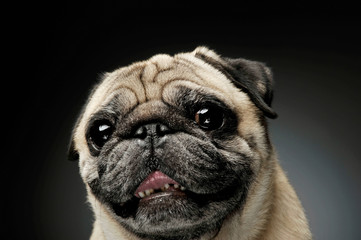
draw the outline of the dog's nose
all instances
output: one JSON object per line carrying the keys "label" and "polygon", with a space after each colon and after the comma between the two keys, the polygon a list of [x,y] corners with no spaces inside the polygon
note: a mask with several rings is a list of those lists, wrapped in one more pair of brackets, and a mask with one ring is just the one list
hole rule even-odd
{"label": "dog's nose", "polygon": [[152,144],[157,145],[161,144],[164,140],[166,135],[171,132],[170,128],[164,124],[160,123],[151,123],[149,124],[143,125],[138,128],[134,133],[134,137],[140,139],[139,143],[142,144]]}

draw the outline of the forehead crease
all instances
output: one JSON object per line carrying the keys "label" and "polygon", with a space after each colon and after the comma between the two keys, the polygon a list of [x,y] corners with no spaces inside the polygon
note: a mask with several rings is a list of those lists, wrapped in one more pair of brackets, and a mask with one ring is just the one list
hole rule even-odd
{"label": "forehead crease", "polygon": [[199,74],[198,74],[196,70],[197,66],[193,63],[184,59],[175,56],[172,66],[162,70],[154,77],[154,81],[161,85],[161,96],[163,100],[170,94],[179,95],[173,92],[177,90],[171,88],[173,87],[182,86],[186,86],[191,89],[200,88],[206,85],[206,80]]}
{"label": "forehead crease", "polygon": [[166,71],[159,72],[159,73],[156,78],[156,81],[162,84],[163,84],[170,81],[174,79],[186,79],[194,81],[192,82],[205,83],[205,80],[201,75],[200,76],[196,70],[196,65],[190,61],[180,58],[175,58],[173,62],[174,62],[174,66],[171,68],[166,69]]}
{"label": "forehead crease", "polygon": [[[142,84],[139,80],[139,76],[144,66],[143,64],[136,64],[133,66],[127,67],[116,70],[108,74],[106,78],[103,81],[97,88],[91,97],[88,105],[84,114],[83,119],[87,119],[88,118],[95,113],[103,109],[111,111],[119,111],[119,107],[123,107],[123,112],[128,108],[132,107],[145,99],[144,88]],[[116,101],[119,101],[119,104],[115,104]]]}
{"label": "forehead crease", "polygon": [[[163,88],[169,83],[175,80],[179,80],[181,79],[186,80],[200,84],[206,82],[195,70],[196,66],[190,62],[183,61],[182,59],[171,57],[167,55],[157,55],[149,60],[144,62],[141,68],[139,67],[135,68],[131,68],[127,71],[126,75],[120,75],[119,78],[125,78],[122,82],[136,81],[137,85],[133,88],[137,95],[138,99],[138,103],[142,103],[146,101],[153,100],[160,100],[162,97]],[[130,88],[129,83],[125,84],[129,86]],[[125,86],[122,83],[121,86]]]}
{"label": "forehead crease", "polygon": [[126,68],[124,72],[125,73],[116,74],[116,76],[113,81],[113,84],[109,90],[112,92],[123,89],[127,89],[127,90],[132,92],[136,96],[137,102],[141,102],[145,100],[145,92],[144,85],[141,80],[145,68],[145,64],[136,64],[135,66],[131,66]]}
{"label": "forehead crease", "polygon": [[114,92],[102,106],[100,111],[104,111],[118,115],[122,115],[125,114],[135,107],[139,102],[139,101],[135,92],[133,89],[126,87],[121,87],[117,89]]}
{"label": "forehead crease", "polygon": [[186,55],[180,55],[176,58],[180,64],[186,67],[189,72],[191,72],[191,76],[188,77],[188,79],[191,79],[198,84],[212,89],[217,90],[217,92],[222,93],[228,95],[235,93],[235,89],[226,76],[221,73],[217,70],[209,66],[200,60],[192,56]]}
{"label": "forehead crease", "polygon": [[186,103],[190,104],[203,103],[201,102],[213,101],[222,103],[230,109],[234,110],[234,106],[232,102],[228,97],[218,90],[203,86],[196,83],[190,80],[175,80],[165,86],[162,95],[162,100],[167,103],[174,104],[178,106],[181,106]]}

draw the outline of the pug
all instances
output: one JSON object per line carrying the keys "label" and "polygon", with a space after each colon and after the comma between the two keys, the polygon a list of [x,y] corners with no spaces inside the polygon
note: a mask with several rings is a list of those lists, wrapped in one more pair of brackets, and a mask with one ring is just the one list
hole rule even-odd
{"label": "pug", "polygon": [[240,58],[236,59],[226,58],[205,47],[198,47],[192,52],[173,55],[159,54],[145,61],[135,63],[106,74],[92,92],[75,126],[69,150],[69,159],[79,161],[80,171],[95,218],[91,239],[158,240],[225,239],[229,240],[278,239],[311,239],[311,235],[302,206],[279,163],[268,133],[267,118],[276,118],[277,114],[271,107],[273,95],[271,70],[262,63]]}

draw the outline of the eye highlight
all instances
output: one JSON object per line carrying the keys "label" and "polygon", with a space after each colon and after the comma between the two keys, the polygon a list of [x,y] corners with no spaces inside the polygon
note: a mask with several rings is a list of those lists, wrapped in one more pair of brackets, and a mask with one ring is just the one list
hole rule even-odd
{"label": "eye highlight", "polygon": [[93,146],[96,150],[100,150],[104,145],[110,138],[114,130],[112,123],[108,120],[102,119],[104,120],[98,120],[94,122],[90,128],[88,137]]}
{"label": "eye highlight", "polygon": [[213,107],[201,107],[195,114],[194,119],[197,124],[202,128],[209,131],[217,129],[223,126],[224,120],[224,115],[221,109]]}

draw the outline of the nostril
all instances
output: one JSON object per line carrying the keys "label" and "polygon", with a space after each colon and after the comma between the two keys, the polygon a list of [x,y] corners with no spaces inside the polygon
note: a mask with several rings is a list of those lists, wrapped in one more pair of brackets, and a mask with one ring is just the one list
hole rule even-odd
{"label": "nostril", "polygon": [[145,139],[147,136],[147,128],[144,126],[139,127],[136,131],[135,130],[134,137],[142,139]]}
{"label": "nostril", "polygon": [[156,132],[159,137],[162,137],[170,132],[170,128],[169,130],[168,126],[161,124],[157,124],[156,127]]}
{"label": "nostril", "polygon": [[139,127],[137,128],[133,135],[133,137],[137,138],[141,140],[145,140],[146,138],[150,137],[150,139],[163,137],[169,133],[171,132],[170,128],[167,126],[163,124],[159,123],[150,123],[152,124],[147,124]]}

